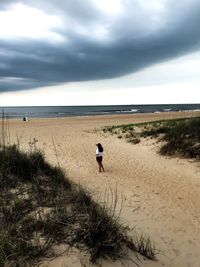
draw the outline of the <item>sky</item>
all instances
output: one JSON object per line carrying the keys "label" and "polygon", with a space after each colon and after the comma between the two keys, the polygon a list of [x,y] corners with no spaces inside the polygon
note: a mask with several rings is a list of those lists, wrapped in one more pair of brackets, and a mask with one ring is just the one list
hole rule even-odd
{"label": "sky", "polygon": [[200,4],[199,0],[95,0],[19,0],[0,0],[0,106],[59,105],[94,105],[117,104],[151,104],[184,103],[200,103]]}

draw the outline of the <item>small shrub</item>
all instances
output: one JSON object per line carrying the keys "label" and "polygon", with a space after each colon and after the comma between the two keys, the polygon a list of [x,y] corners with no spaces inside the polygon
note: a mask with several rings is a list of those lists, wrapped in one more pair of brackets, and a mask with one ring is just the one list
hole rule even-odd
{"label": "small shrub", "polygon": [[128,140],[129,143],[136,144],[140,143],[140,139],[137,137],[133,138],[132,138]]}

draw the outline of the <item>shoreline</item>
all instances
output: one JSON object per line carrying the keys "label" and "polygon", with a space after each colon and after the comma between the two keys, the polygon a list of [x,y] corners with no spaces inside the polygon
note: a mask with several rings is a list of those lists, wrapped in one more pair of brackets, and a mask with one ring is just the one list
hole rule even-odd
{"label": "shoreline", "polygon": [[131,115],[133,116],[141,114],[148,114],[181,113],[191,113],[200,112],[200,104],[194,104],[160,104],[138,105],[108,105],[76,106],[35,106],[31,107],[27,106],[17,107],[0,107],[2,113],[4,112],[5,117],[8,117],[9,120],[19,120],[24,117],[28,117],[28,119],[45,119],[62,118],[60,119],[67,118],[83,117],[104,116],[116,116]]}
{"label": "shoreline", "polygon": [[[175,115],[178,118],[184,118],[184,117],[188,118],[188,115],[193,115],[190,117],[195,117],[200,116],[200,110],[185,110],[183,111],[175,111],[155,112],[151,112],[143,113],[145,112],[137,113],[117,113],[119,114],[113,113],[105,114],[79,115],[52,117],[28,117],[29,122],[30,121],[41,120],[57,120],[62,119],[60,120],[67,119],[86,119],[93,118],[106,119],[110,117],[113,118],[118,118],[116,117],[124,118],[128,118],[132,117],[133,119],[139,117],[150,117],[154,116],[159,117],[170,117]],[[18,118],[10,117],[10,118],[5,116],[5,119],[11,121],[21,121],[23,117],[16,117]],[[2,118],[0,118],[0,121],[2,121]]]}

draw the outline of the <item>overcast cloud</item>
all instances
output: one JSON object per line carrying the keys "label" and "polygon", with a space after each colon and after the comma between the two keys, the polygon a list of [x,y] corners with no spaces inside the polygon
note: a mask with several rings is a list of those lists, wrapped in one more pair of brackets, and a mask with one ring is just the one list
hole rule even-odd
{"label": "overcast cloud", "polygon": [[66,82],[85,81],[115,78],[132,73],[159,62],[163,62],[170,59],[200,50],[200,0],[184,0],[180,1],[164,0],[86,0],[59,0],[55,1],[27,0],[16,1],[12,0],[0,1],[0,92],[9,91],[61,84]]}

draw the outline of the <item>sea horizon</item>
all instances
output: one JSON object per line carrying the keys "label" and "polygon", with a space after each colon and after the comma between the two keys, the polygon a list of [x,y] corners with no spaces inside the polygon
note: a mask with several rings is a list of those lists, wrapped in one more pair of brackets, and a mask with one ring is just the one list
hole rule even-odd
{"label": "sea horizon", "polygon": [[129,105],[96,105],[62,106],[4,106],[0,107],[0,112],[5,114],[6,117],[11,118],[20,118],[24,117],[35,118],[46,118],[65,117],[88,116],[96,115],[123,114],[148,113],[176,112],[187,111],[200,111],[200,103],[198,104],[155,104],[133,105],[135,104]]}

